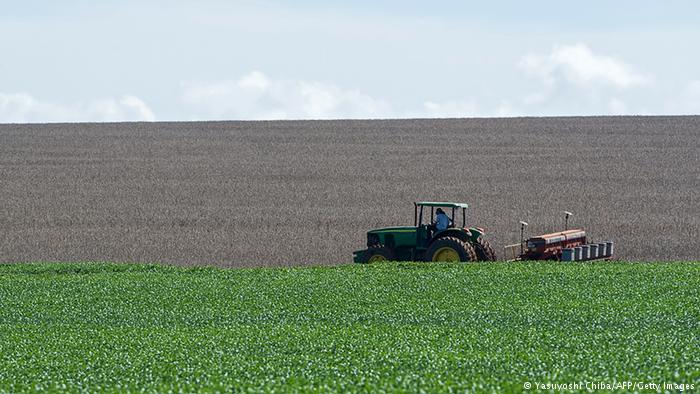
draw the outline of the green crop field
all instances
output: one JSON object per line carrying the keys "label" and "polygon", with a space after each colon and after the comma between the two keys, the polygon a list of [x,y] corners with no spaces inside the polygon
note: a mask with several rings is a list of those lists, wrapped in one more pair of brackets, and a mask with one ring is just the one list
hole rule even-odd
{"label": "green crop field", "polygon": [[237,269],[189,268],[150,265],[86,264],[21,264],[0,266],[0,392],[39,391],[272,391],[435,391],[521,392],[526,384],[546,384],[635,382],[689,384],[691,392],[700,388],[700,263],[666,263],[406,264],[351,265],[338,267]]}

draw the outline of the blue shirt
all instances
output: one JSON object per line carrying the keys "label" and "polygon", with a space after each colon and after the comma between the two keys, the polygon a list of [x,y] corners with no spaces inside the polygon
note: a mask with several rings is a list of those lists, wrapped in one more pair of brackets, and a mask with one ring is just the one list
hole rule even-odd
{"label": "blue shirt", "polygon": [[436,215],[436,228],[439,232],[440,231],[447,229],[449,225],[449,219],[447,215],[443,213],[441,213]]}

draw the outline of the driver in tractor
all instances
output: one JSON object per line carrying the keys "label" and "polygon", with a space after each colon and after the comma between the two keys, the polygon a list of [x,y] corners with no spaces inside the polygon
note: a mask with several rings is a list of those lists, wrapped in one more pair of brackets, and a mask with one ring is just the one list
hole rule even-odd
{"label": "driver in tractor", "polygon": [[437,232],[444,230],[448,228],[451,220],[441,208],[437,208],[436,215],[435,219],[429,228],[432,230],[433,236]]}

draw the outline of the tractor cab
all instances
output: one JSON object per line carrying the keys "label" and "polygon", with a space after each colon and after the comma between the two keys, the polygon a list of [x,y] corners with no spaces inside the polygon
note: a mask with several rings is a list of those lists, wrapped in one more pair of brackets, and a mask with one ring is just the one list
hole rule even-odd
{"label": "tractor cab", "polygon": [[[367,249],[354,252],[354,261],[364,263],[386,260],[395,261],[460,261],[495,260],[495,254],[488,242],[481,237],[484,232],[482,228],[467,228],[466,210],[469,206],[465,203],[441,202],[414,202],[414,219],[413,226],[388,227],[371,230],[367,232]],[[448,217],[450,223],[446,229],[438,231],[433,224],[438,207],[442,209]]]}
{"label": "tractor cab", "polygon": [[[426,234],[429,239],[436,237],[448,230],[454,228],[461,228],[467,231],[466,226],[466,210],[469,206],[465,203],[437,202],[416,202],[414,205],[414,226],[425,229]],[[443,210],[449,219],[449,224],[447,230],[437,231],[433,226],[437,208],[447,208]],[[461,220],[458,219],[461,214]]]}

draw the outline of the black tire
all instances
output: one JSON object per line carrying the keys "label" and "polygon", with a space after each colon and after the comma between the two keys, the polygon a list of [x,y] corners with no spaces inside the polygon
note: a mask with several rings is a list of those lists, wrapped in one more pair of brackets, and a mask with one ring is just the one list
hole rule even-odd
{"label": "black tire", "polygon": [[373,245],[368,248],[363,254],[362,259],[362,263],[366,263],[384,261],[394,261],[395,259],[394,254],[392,250],[384,246],[380,245]]}
{"label": "black tire", "polygon": [[451,249],[459,260],[446,260],[449,261],[458,261],[463,262],[476,261],[477,258],[474,250],[471,244],[454,237],[447,236],[445,237],[439,238],[432,243],[425,252],[424,261],[440,261],[439,255],[447,251],[448,254],[452,254],[447,250]]}
{"label": "black tire", "polygon": [[497,258],[494,250],[488,241],[487,241],[481,236],[479,236],[476,241],[474,241],[471,243],[475,251],[478,261],[496,261]]}

